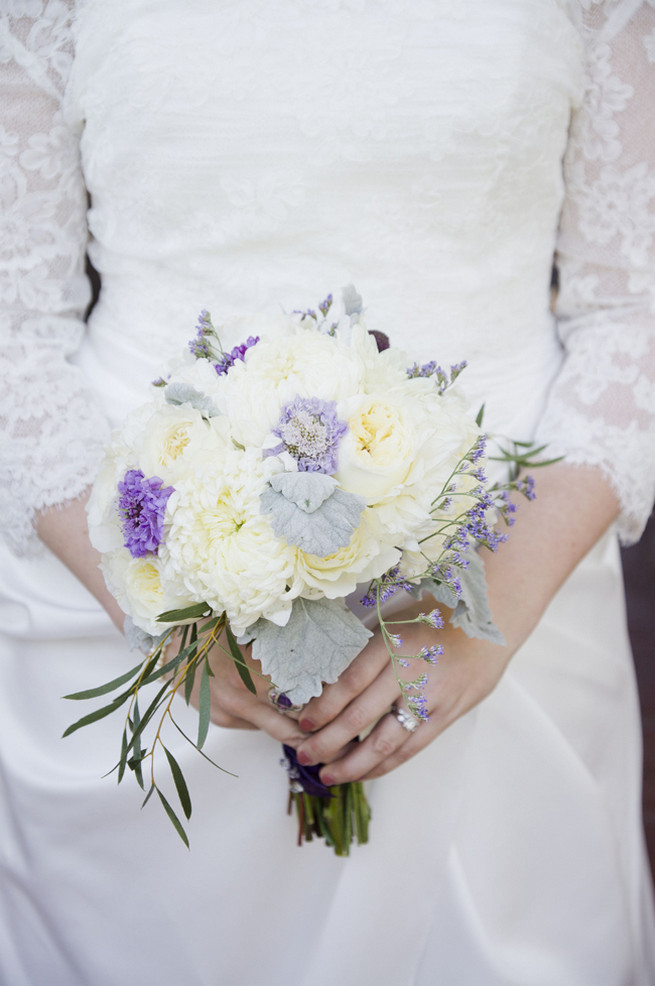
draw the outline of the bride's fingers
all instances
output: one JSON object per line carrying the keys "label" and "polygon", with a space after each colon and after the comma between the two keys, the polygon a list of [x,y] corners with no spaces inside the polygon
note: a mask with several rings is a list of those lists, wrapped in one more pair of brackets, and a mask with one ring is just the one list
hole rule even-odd
{"label": "bride's fingers", "polygon": [[355,745],[341,758],[328,764],[320,773],[320,778],[323,783],[330,785],[359,780],[375,775],[381,764],[394,760],[401,763],[408,759],[416,752],[416,743],[411,743],[415,735],[402,727],[393,709],[383,716],[366,739],[360,743]]}
{"label": "bride's fingers", "polygon": [[[360,694],[326,725],[306,738],[298,748],[298,754],[301,764],[306,765],[322,763],[328,764],[342,756],[343,750],[352,741],[367,730],[385,714],[393,702],[399,698],[399,686],[390,668],[387,673],[381,674]],[[301,716],[300,725],[304,726],[304,720]]]}
{"label": "bride's fingers", "polygon": [[[385,647],[371,643],[350,665],[341,675],[335,683],[324,686],[322,693],[318,698],[311,699],[302,711],[299,717],[301,728],[307,732],[312,732],[320,729],[333,720],[359,695],[366,690],[389,665],[389,657]],[[372,718],[361,729],[371,726]]]}
{"label": "bride's fingers", "polygon": [[264,731],[280,742],[297,748],[308,736],[300,728],[296,720],[278,711],[265,699],[253,695],[244,688],[233,692],[230,698],[228,714],[248,721],[256,728]]}

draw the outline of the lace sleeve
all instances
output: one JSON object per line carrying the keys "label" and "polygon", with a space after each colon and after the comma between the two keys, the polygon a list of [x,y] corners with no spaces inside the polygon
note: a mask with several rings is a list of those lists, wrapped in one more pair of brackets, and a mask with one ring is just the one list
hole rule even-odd
{"label": "lace sleeve", "polygon": [[73,3],[60,0],[12,0],[9,13],[0,14],[0,129],[2,210],[0,216],[0,369],[3,385],[0,391],[0,430],[3,437],[0,452],[0,526],[13,549],[23,551],[33,542],[34,511],[74,499],[88,486],[96,471],[108,428],[77,370],[69,361],[81,342],[84,327],[82,317],[90,295],[84,271],[86,195],[80,172],[76,136],[63,120],[62,99],[72,60],[71,22]]}
{"label": "lace sleeve", "polygon": [[625,544],[638,540],[650,512],[655,488],[655,139],[652,123],[655,103],[655,2],[579,0],[587,59],[587,85],[583,103],[573,117],[564,169],[566,197],[561,219],[557,251],[559,286],[556,308],[560,338],[565,351],[564,365],[553,386],[539,438],[550,443],[549,451],[565,454],[567,462],[598,466],[614,487],[622,506],[618,532]]}

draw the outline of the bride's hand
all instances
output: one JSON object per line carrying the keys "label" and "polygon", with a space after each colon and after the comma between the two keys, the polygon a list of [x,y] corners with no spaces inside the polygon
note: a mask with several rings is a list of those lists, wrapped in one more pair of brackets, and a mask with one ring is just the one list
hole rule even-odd
{"label": "bride's hand", "polygon": [[[511,657],[535,627],[556,591],[617,515],[619,505],[611,487],[598,470],[556,462],[538,470],[538,499],[523,510],[507,544],[494,554],[484,553],[491,611],[508,644],[503,647],[469,637],[451,626],[437,632],[420,623],[402,627],[406,653],[417,653],[423,645],[443,644],[444,652],[435,668],[424,666],[429,675],[424,694],[430,718],[409,733],[394,714],[386,714],[393,703],[400,703],[400,691],[379,631],[338,682],[325,688],[323,694],[309,703],[300,717],[300,727],[314,734],[297,747],[301,764],[325,763],[321,778],[327,784],[379,776],[398,766],[425,747],[451,723],[491,693]],[[369,736],[358,744],[352,740],[379,719]],[[410,670],[413,677],[421,670],[414,665]]]}
{"label": "bride's hand", "polygon": [[[429,721],[416,720],[417,725],[413,732],[402,726],[394,712],[388,712],[392,705],[407,711],[386,647],[378,631],[359,656],[335,684],[326,686],[321,696],[309,702],[299,717],[302,728],[313,733],[297,749],[302,764],[325,763],[320,776],[323,783],[332,784],[378,777],[399,766],[426,746],[454,721],[488,695],[501,677],[510,656],[508,648],[469,638],[460,630],[450,627],[438,632],[421,623],[395,628],[401,630],[404,643],[397,653],[416,654],[425,646],[441,643],[445,650],[435,667],[414,659],[402,674],[414,677],[427,670],[428,680],[423,693],[429,715]],[[373,723],[377,723],[367,737],[359,742],[352,742]],[[395,618],[410,619],[416,612],[405,612]]]}
{"label": "bride's hand", "polygon": [[[255,695],[246,688],[238,672],[233,659],[227,651],[223,638],[212,646],[209,653],[209,661],[213,676],[209,677],[211,704],[210,718],[213,723],[224,728],[263,730],[280,742],[295,747],[306,738],[292,714],[282,714],[267,700],[270,681],[262,676],[261,665],[250,656],[250,647],[240,647],[243,659],[249,670],[256,689]],[[197,675],[190,701],[197,709],[198,705],[199,674]]]}

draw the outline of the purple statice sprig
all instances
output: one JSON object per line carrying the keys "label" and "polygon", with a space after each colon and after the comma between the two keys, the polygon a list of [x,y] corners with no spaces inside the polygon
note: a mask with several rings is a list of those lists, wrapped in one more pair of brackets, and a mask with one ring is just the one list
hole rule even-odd
{"label": "purple statice sprig", "polygon": [[164,537],[164,518],[168,499],[174,491],[174,487],[164,487],[161,479],[157,476],[146,478],[143,471],[131,468],[117,485],[119,495],[117,507],[121,520],[124,544],[134,559],[151,554],[157,554]]}
{"label": "purple statice sprig", "polygon": [[239,344],[227,353],[223,350],[218,332],[213,324],[210,313],[204,308],[198,317],[195,336],[188,344],[189,350],[196,359],[204,359],[213,363],[216,371],[219,375],[225,375],[238,360],[243,361],[246,352],[260,341],[259,336],[251,336],[243,343]]}
{"label": "purple statice sprig", "polygon": [[230,368],[236,364],[237,360],[244,361],[246,352],[260,341],[260,336],[249,336],[245,342],[236,346],[228,353],[223,353],[214,364],[217,374],[222,375],[227,374]]}
{"label": "purple statice sprig", "polygon": [[[204,308],[199,314],[196,326],[196,336],[189,342],[188,346],[192,355],[197,359],[215,360],[222,351],[216,330],[212,322],[210,313]],[[218,351],[214,345],[218,342]]]}
{"label": "purple statice sprig", "polygon": [[406,369],[407,375],[410,379],[423,377],[424,378],[433,377],[435,381],[439,394],[443,394],[448,388],[452,386],[458,377],[467,365],[466,361],[451,365],[450,370],[444,370],[435,360],[424,364],[415,363]]}
{"label": "purple statice sprig", "polygon": [[335,401],[312,398],[304,398],[298,395],[293,400],[282,407],[278,423],[272,430],[274,435],[282,440],[279,444],[265,453],[269,455],[277,455],[287,451],[296,461],[299,472],[320,472],[331,476],[337,469],[338,449],[341,440],[348,430],[347,423],[338,418]]}

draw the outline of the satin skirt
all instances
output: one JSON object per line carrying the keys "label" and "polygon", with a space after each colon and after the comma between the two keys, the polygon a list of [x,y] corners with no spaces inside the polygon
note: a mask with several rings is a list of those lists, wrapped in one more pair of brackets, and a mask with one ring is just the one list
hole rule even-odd
{"label": "satin skirt", "polygon": [[[0,985],[13,986],[114,986],[125,981],[172,986],[362,986],[646,986],[655,982],[655,925],[641,819],[641,738],[635,681],[626,630],[618,551],[613,535],[606,536],[571,576],[490,697],[407,764],[368,786],[373,815],[369,842],[341,860],[320,842],[297,847],[295,821],[286,815],[287,781],[278,744],[262,733],[211,727],[205,752],[230,773],[214,770],[173,730],[166,741],[183,768],[194,804],[187,851],[154,798],[141,810],[143,795],[129,776],[118,787],[114,772],[122,727],[120,712],[62,740],[65,727],[94,706],[63,700],[62,695],[105,682],[137,662],[93,599],[51,555],[29,560],[1,555],[0,601]],[[197,714],[180,702],[176,716],[193,736]],[[166,768],[157,772],[167,792]]]}

